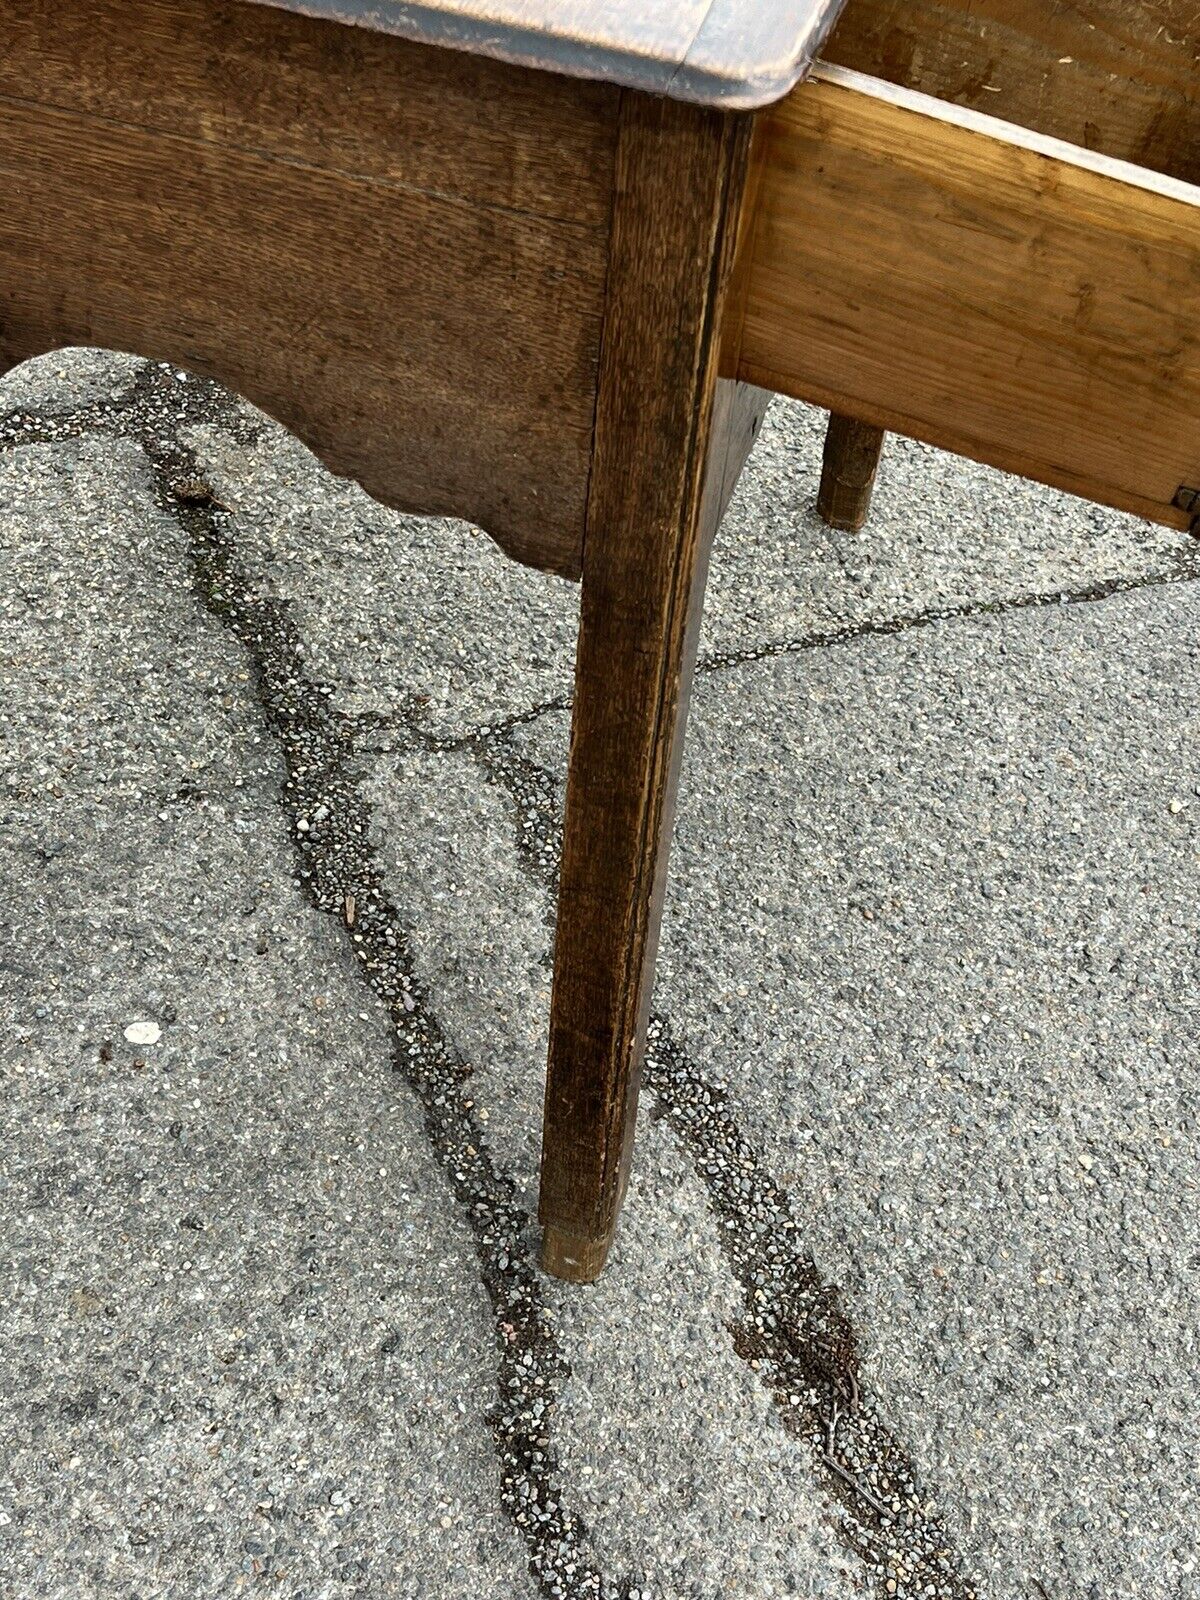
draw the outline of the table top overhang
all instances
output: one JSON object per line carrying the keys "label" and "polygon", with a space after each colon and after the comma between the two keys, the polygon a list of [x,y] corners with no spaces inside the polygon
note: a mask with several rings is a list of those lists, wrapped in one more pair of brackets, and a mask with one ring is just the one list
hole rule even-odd
{"label": "table top overhang", "polygon": [[256,0],[314,16],[524,65],[602,81],[728,109],[751,109],[780,99],[807,71],[844,0],[418,0]]}

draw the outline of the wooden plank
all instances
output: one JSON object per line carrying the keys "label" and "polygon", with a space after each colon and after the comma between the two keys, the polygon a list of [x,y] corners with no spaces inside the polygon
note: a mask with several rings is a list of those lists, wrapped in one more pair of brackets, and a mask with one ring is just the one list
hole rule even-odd
{"label": "wooden plank", "polygon": [[785,94],[806,71],[845,0],[644,0],[615,3],[611,0],[264,0],[268,4],[520,64],[729,109],[759,107]]}
{"label": "wooden plank", "polygon": [[1072,0],[1068,6],[1039,0],[850,0],[822,51],[825,60],[1192,182],[1200,182],[1200,13],[1194,0]]}
{"label": "wooden plank", "polygon": [[830,418],[827,429],[817,506],[818,512],[827,525],[842,531],[857,532],[864,527],[869,515],[873,490],[881,456],[884,438],[883,431],[873,425],[833,413]]}
{"label": "wooden plank", "polygon": [[763,396],[727,383],[716,396],[717,335],[730,267],[749,135],[747,120],[629,95],[623,113],[594,464],[584,552],[583,592],[556,943],[541,1194],[545,1266],[559,1275],[584,1281],[597,1275],[607,1254],[628,1170],[685,716],[711,539],[762,414]]}
{"label": "wooden plank", "polygon": [[[292,428],[331,466],[391,505],[473,519],[523,561],[576,576],[579,572],[599,354],[618,94],[380,37],[347,46],[350,31],[283,12],[173,0],[100,5],[74,0],[62,7],[5,7],[0,27],[0,360],[8,364],[66,343],[99,343],[177,362],[226,382]],[[444,119],[457,106],[462,126]]]}
{"label": "wooden plank", "polygon": [[1172,502],[1180,486],[1200,483],[1200,189],[840,69],[824,68],[769,115],[759,199],[744,277],[744,303],[729,342],[731,368],[745,379],[1174,526],[1187,524]]}
{"label": "wooden plank", "polygon": [[533,72],[515,73],[484,59],[406,46],[385,35],[342,27],[235,0],[103,0],[50,5],[23,3],[0,6],[0,95],[82,113],[151,131],[244,150],[394,187],[608,230],[617,92]]}

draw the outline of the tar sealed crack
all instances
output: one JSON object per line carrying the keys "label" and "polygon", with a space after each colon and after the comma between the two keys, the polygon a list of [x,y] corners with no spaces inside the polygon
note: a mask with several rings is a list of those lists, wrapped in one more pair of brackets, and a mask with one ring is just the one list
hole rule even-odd
{"label": "tar sealed crack", "polygon": [[510,796],[514,809],[518,852],[528,871],[546,888],[550,919],[553,924],[561,850],[560,830],[546,830],[543,819],[556,810],[556,789],[553,777],[539,765],[514,748],[510,730],[491,740],[480,740],[473,748],[473,753],[490,781],[501,786]]}
{"label": "tar sealed crack", "polygon": [[551,1432],[554,1409],[567,1372],[541,1305],[540,1284],[529,1254],[529,1218],[518,1203],[510,1181],[497,1171],[487,1151],[471,1092],[470,1073],[443,1037],[413,973],[403,927],[386,893],[369,839],[370,816],[352,773],[353,753],[347,731],[330,704],[330,690],[306,677],[293,627],[280,602],[252,592],[219,528],[191,527],[198,592],[209,609],[223,620],[249,651],[257,671],[260,700],[284,754],[287,770],[284,797],[300,858],[299,877],[315,906],[346,923],[346,903],[353,901],[354,917],[348,933],[360,970],[391,1016],[398,1068],[420,1100],[432,1149],[470,1227],[496,1327],[498,1402],[489,1419],[499,1458],[501,1503],[528,1546],[531,1571],[549,1596],[609,1597],[626,1591],[605,1580],[594,1563],[585,1526],[563,1502]]}
{"label": "tar sealed crack", "polygon": [[701,673],[713,673],[744,665],[834,646],[872,637],[888,637],[946,622],[1034,609],[1093,603],[1141,589],[1200,580],[1200,552],[1190,546],[1179,551],[1166,568],[1141,575],[1100,579],[1074,590],[1025,593],[996,600],[971,603],[955,607],[936,607],[886,618],[817,631],[793,640],[777,641],[740,650],[710,652],[699,660],[696,670]]}
{"label": "tar sealed crack", "polygon": [[497,1359],[497,1403],[487,1418],[498,1458],[500,1504],[526,1545],[530,1570],[543,1595],[555,1600],[630,1600],[648,1589],[601,1573],[585,1523],[565,1502],[553,1436],[555,1410],[568,1372],[555,1337],[532,1256],[532,1227],[509,1179],[492,1163],[473,1101],[470,1070],[448,1044],[416,979],[400,916],[389,900],[370,840],[370,813],[354,775],[353,723],[334,710],[331,687],[310,677],[297,631],[283,602],[258,590],[236,556],[233,518],[197,469],[191,450],[179,440],[179,427],[209,421],[242,438],[253,434],[225,391],[164,366],[147,364],[125,400],[56,420],[14,415],[0,422],[0,444],[34,443],[105,431],[138,442],[153,465],[156,498],[187,536],[197,598],[243,646],[253,667],[258,699],[284,757],[286,776],[282,798],[297,859],[297,877],[312,903],[342,925],[363,978],[389,1013],[397,1068],[420,1102],[431,1149],[473,1236],[480,1274],[491,1306]]}
{"label": "tar sealed crack", "polygon": [[[656,1016],[650,1026],[644,1079],[655,1098],[654,1112],[676,1132],[708,1194],[718,1227],[723,1254],[744,1295],[744,1316],[730,1328],[734,1349],[770,1389],[784,1429],[810,1445],[816,1470],[845,1512],[839,1532],[865,1564],[883,1600],[975,1600],[976,1592],[909,1458],[881,1419],[875,1399],[859,1384],[859,1341],[836,1287],[826,1282],[805,1250],[788,1196],[767,1173],[732,1116],[725,1093],[704,1081],[679,1047],[668,1020]],[[508,728],[483,769],[510,794],[516,816],[519,854],[532,878],[552,892],[555,879],[544,863],[557,861],[561,840],[559,795],[552,777],[513,746]]]}
{"label": "tar sealed crack", "polygon": [[724,1255],[743,1292],[745,1313],[733,1330],[735,1348],[771,1389],[784,1428],[810,1445],[817,1469],[847,1512],[840,1531],[864,1561],[882,1595],[943,1600],[974,1600],[976,1593],[927,1494],[921,1489],[914,1465],[881,1418],[875,1400],[858,1382],[859,1341],[835,1287],[824,1282],[806,1251],[788,1196],[765,1171],[730,1113],[725,1093],[704,1081],[689,1062],[664,1019],[651,1023],[645,1077],[668,1121],[688,1151],[713,1207]]}
{"label": "tar sealed crack", "polygon": [[388,899],[369,839],[371,817],[353,775],[353,751],[347,729],[331,706],[331,689],[308,678],[294,627],[280,602],[253,591],[219,519],[193,501],[180,508],[180,518],[191,536],[197,591],[209,610],[227,625],[252,656],[261,704],[283,750],[287,772],[283,795],[300,859],[299,876],[314,905],[345,923],[360,970],[391,1016],[398,1068],[420,1100],[431,1146],[471,1229],[496,1328],[498,1402],[488,1419],[499,1456],[501,1504],[527,1544],[531,1571],[547,1596],[603,1598],[628,1592],[600,1574],[583,1521],[564,1504],[551,1434],[553,1414],[567,1371],[542,1306],[538,1276],[529,1256],[529,1219],[487,1152],[470,1089],[470,1072],[446,1041],[415,978],[400,917]]}
{"label": "tar sealed crack", "polygon": [[[600,1572],[585,1524],[564,1502],[553,1438],[555,1409],[567,1374],[531,1259],[531,1222],[487,1152],[471,1094],[471,1072],[449,1045],[416,978],[401,922],[369,842],[370,814],[355,777],[355,732],[369,733],[370,721],[339,716],[331,688],[312,677],[285,604],[257,590],[236,556],[235,521],[178,437],[181,427],[209,420],[244,440],[256,431],[224,391],[165,367],[148,365],[125,399],[50,418],[19,412],[0,420],[0,445],[45,442],[99,432],[138,441],[154,466],[157,498],[188,536],[197,596],[240,642],[253,664],[260,703],[285,759],[284,807],[304,889],[343,928],[363,977],[390,1015],[397,1068],[420,1101],[432,1150],[471,1230],[495,1325],[498,1403],[488,1419],[498,1456],[501,1505],[525,1541],[531,1570],[543,1594],[565,1600],[620,1600],[640,1590]],[[783,1427],[810,1447],[815,1469],[842,1510],[841,1534],[862,1559],[879,1595],[900,1600],[972,1600],[976,1593],[910,1460],[859,1379],[859,1340],[836,1288],[826,1283],[805,1251],[789,1197],[767,1173],[730,1112],[725,1093],[701,1079],[663,1018],[651,1024],[645,1076],[659,1115],[672,1127],[708,1194],[728,1267],[743,1292],[744,1311],[730,1330],[733,1348],[771,1392]],[[517,727],[571,704],[564,696],[458,738],[441,739],[422,727],[423,708],[415,701],[386,723],[415,748],[467,750],[511,801],[519,858],[553,907],[560,839],[559,793],[554,777],[519,750]],[[977,614],[1099,599],[1141,586],[1200,578],[1200,554],[1146,578],[1105,580],[1068,595],[1031,595],[996,604],[925,612],[704,659],[704,671]]]}

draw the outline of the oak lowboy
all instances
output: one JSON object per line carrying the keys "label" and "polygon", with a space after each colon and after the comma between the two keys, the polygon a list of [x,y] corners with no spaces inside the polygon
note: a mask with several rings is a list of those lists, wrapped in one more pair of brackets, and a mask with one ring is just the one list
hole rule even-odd
{"label": "oak lowboy", "polygon": [[646,0],[618,5],[572,0],[13,0],[0,8],[0,359],[7,365],[64,344],[98,344],[170,360],[225,382],[293,428],[326,462],[393,506],[471,518],[520,561],[583,580],[555,963],[541,1199],[548,1270],[590,1280],[604,1265],[628,1172],[673,804],[709,547],[772,390],[834,410],[822,503],[833,518],[861,522],[882,430],[888,427],[1180,528],[1200,509],[1200,36],[1185,0],[1083,0],[1070,8],[997,0]]}

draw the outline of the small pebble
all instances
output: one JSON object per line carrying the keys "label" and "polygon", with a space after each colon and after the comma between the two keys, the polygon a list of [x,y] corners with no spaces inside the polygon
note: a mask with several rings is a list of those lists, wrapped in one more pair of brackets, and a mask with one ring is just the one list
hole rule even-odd
{"label": "small pebble", "polygon": [[124,1037],[129,1042],[140,1046],[155,1045],[161,1040],[161,1029],[159,1025],[152,1021],[131,1022],[124,1030]]}

